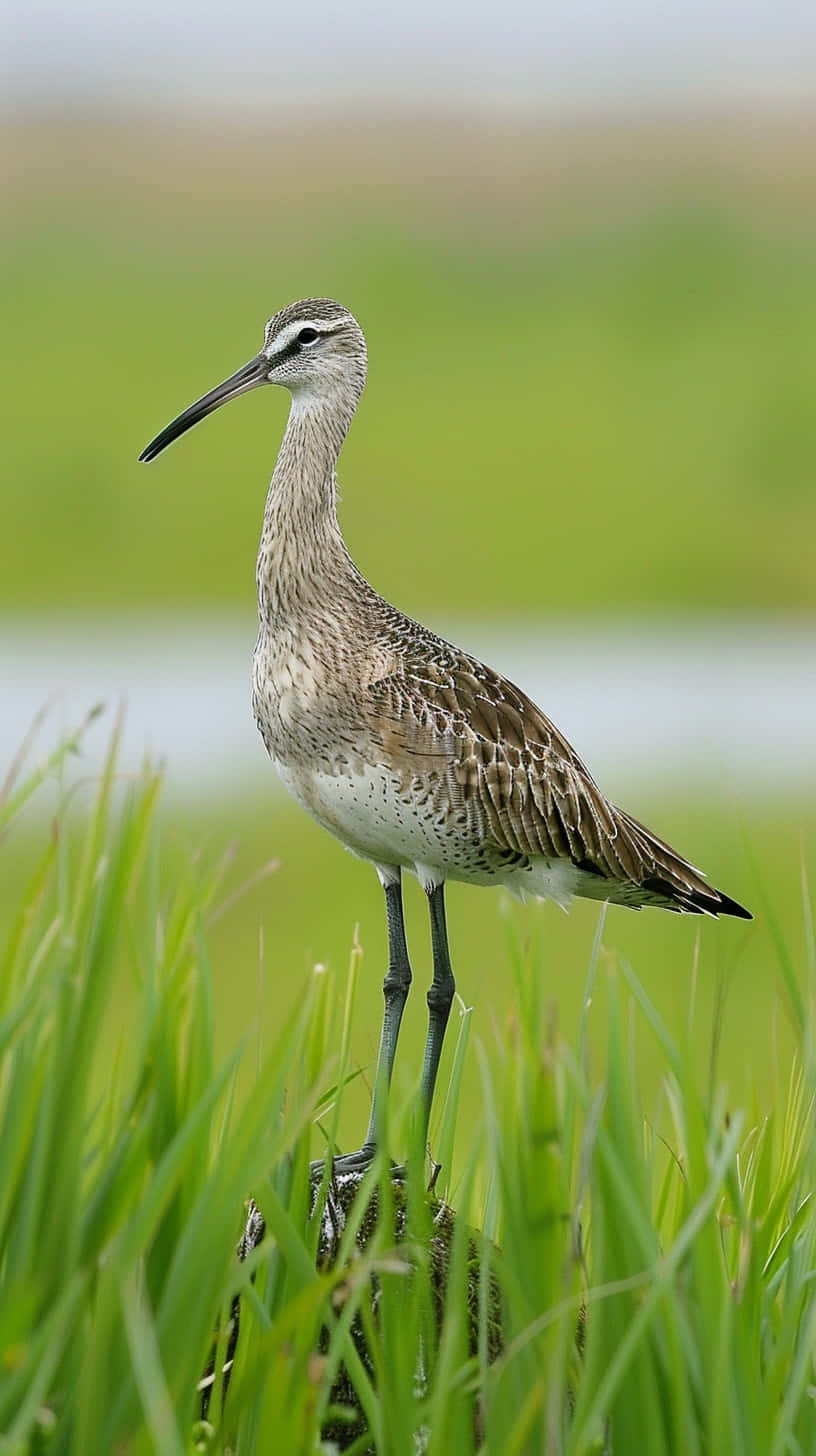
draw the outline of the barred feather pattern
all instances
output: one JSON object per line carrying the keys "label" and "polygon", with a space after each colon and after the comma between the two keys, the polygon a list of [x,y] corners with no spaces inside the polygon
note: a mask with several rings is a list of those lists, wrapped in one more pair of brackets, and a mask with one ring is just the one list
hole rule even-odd
{"label": "barred feather pattern", "polygon": [[464,827],[476,835],[484,858],[503,868],[529,869],[537,859],[569,861],[581,874],[579,894],[630,906],[653,905],[691,913],[744,914],[741,906],[707,884],[701,872],[639,822],[609,802],[564,736],[522,690],[493,670],[404,618],[390,639],[400,660],[399,669],[369,686],[372,717],[380,724],[384,758],[414,782],[433,787],[454,812],[464,810]]}
{"label": "barred feather pattern", "polygon": [[567,740],[521,689],[397,610],[376,593],[350,558],[337,521],[335,463],[365,381],[365,343],[356,321],[332,301],[311,300],[283,311],[267,327],[266,346],[290,339],[302,323],[333,327],[324,349],[323,388],[309,363],[308,388],[293,389],[293,406],[268,494],[258,562],[259,635],[254,658],[253,703],[258,727],[287,787],[314,816],[353,851],[375,862],[385,883],[403,867],[416,872],[426,887],[450,878],[549,895],[566,903],[573,894],[630,906],[660,906],[677,912],[750,917],[741,905],[708,884],[701,872],[639,822],[609,802]]}

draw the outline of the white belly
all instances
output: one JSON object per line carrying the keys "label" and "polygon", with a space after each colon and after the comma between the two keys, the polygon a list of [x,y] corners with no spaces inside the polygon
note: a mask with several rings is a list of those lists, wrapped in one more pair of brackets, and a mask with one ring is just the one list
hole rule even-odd
{"label": "white belly", "polygon": [[447,879],[486,885],[502,885],[517,895],[550,898],[566,908],[574,893],[580,893],[581,872],[568,860],[534,860],[525,868],[503,865],[495,859],[464,812],[455,813],[447,802],[442,806],[431,790],[408,789],[383,769],[370,767],[351,773],[328,774],[276,762],[276,766],[287,789],[319,823],[359,856],[369,860],[383,870],[400,867],[416,875],[426,889]]}
{"label": "white belly", "polygon": [[440,838],[444,832],[441,817],[430,802],[423,804],[401,789],[399,780],[382,769],[371,767],[332,774],[278,762],[276,766],[287,789],[322,825],[356,853],[381,865],[400,865],[408,868],[440,858]]}

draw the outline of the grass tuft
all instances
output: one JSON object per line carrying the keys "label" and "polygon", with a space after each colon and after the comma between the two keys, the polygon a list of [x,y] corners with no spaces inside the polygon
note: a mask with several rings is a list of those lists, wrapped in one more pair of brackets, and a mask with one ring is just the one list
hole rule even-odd
{"label": "grass tuft", "polygon": [[[305,978],[297,1007],[259,1059],[252,1025],[231,1051],[219,1047],[211,980],[230,968],[210,965],[208,925],[219,899],[221,868],[200,855],[166,873],[157,816],[159,779],[118,782],[115,744],[89,800],[67,793],[4,938],[0,977],[0,1453],[314,1453],[331,1449],[402,1453],[667,1452],[793,1456],[816,1449],[816,1142],[814,1138],[813,965],[800,972],[778,929],[780,994],[793,1013],[798,1047],[767,1105],[730,1106],[721,1088],[701,1086],[694,1051],[700,1013],[668,1028],[630,965],[604,953],[602,919],[587,977],[584,1013],[574,1045],[561,1037],[534,958],[508,950],[515,988],[510,1014],[485,1043],[465,1008],[435,1142],[448,1203],[427,1196],[422,1150],[410,1145],[410,1107],[390,1106],[383,1126],[391,1154],[408,1160],[405,1187],[394,1186],[383,1154],[348,1211],[329,1260],[320,1254],[328,1179],[312,1210],[307,1163],[337,1141],[341,1098],[356,1073],[349,1048],[360,951],[355,944],[344,988],[320,967]],[[5,785],[2,855],[14,853],[14,819],[63,759],[59,754],[46,770]],[[199,1385],[214,1347],[216,1372],[225,1364],[236,1295],[242,1319],[227,1398],[218,1375],[202,1422]],[[481,1116],[465,1126],[458,1106],[463,1063],[474,1050],[481,1069]],[[267,1236],[242,1264],[235,1253],[251,1194],[263,1212]],[[655,1106],[644,1107],[637,1069],[646,1042],[663,1067]],[[117,992],[124,982],[138,990],[128,1024],[116,1028]],[[589,1025],[606,1028],[600,1066],[591,1066]]]}

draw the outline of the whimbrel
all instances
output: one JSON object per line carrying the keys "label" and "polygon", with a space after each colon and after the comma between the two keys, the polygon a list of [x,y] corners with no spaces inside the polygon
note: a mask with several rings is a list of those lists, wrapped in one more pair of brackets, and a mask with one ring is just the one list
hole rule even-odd
{"label": "whimbrel", "polygon": [[360,1150],[335,1161],[343,1170],[363,1167],[373,1156],[379,1124],[378,1100],[389,1084],[411,973],[404,928],[401,880],[403,871],[415,874],[426,893],[430,911],[433,977],[428,993],[429,1021],[420,1088],[423,1137],[427,1131],[440,1054],[455,988],[446,929],[444,886],[449,879],[551,898],[564,906],[575,895],[632,907],[655,906],[683,913],[752,917],[739,903],[707,884],[699,871],[639,822],[607,800],[572,747],[538,707],[513,683],[391,606],[368,583],[349,556],[336,516],[336,463],[367,378],[365,336],[351,313],[331,299],[312,299],[288,305],[268,322],[259,355],[183,412],[152,441],[140,458],[147,461],[222,403],[264,383],[283,385],[292,394],[289,418],[267,495],[257,566],[259,633],[254,655],[253,709],[264,743],[287,788],[317,821],[375,867],[385,894],[389,952],[383,1023],[368,1133]]}

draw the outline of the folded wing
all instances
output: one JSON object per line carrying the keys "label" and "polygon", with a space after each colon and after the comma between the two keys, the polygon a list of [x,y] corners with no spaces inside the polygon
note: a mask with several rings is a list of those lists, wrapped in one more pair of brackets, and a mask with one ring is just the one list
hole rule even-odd
{"label": "folded wing", "polygon": [[413,776],[435,783],[446,778],[453,809],[459,804],[497,852],[535,860],[568,860],[581,871],[579,894],[636,907],[652,904],[680,912],[752,918],[742,906],[708,884],[701,872],[635,819],[609,802],[567,740],[522,690],[476,660],[441,642],[436,653],[402,660],[401,670],[372,684],[369,690],[377,698],[377,716],[384,725],[382,751],[396,764],[409,764]]}

